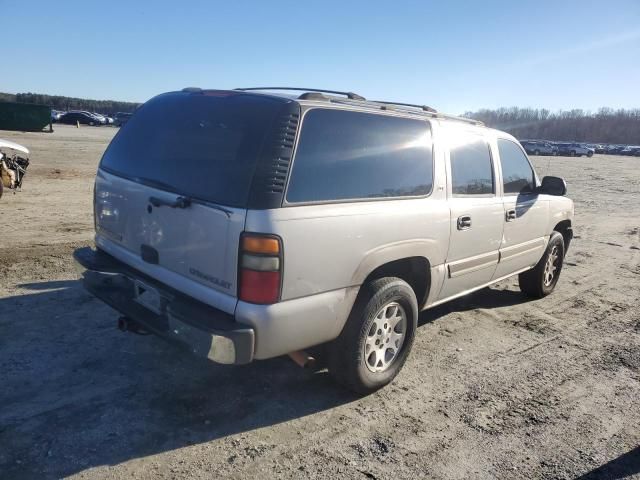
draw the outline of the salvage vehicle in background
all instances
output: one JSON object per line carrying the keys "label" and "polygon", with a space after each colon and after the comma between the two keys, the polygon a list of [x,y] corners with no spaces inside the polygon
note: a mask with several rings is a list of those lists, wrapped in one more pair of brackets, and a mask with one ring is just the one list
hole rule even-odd
{"label": "salvage vehicle in background", "polygon": [[134,114],[130,113],[122,112],[117,112],[114,118],[114,122],[115,126],[121,127],[122,126],[127,123],[127,122],[131,117]]}
{"label": "salvage vehicle in background", "polygon": [[632,145],[626,147],[619,152],[620,155],[631,156],[640,156],[640,146],[636,146]]}
{"label": "salvage vehicle in background", "polygon": [[549,142],[540,140],[521,140],[520,142],[523,147],[528,154],[533,155],[558,155],[558,148],[554,145]]}
{"label": "salvage vehicle in background", "polygon": [[547,176],[540,181],[519,142],[509,134],[485,127],[478,121],[446,115],[425,106],[366,100],[355,93],[295,88],[253,88],[230,91],[191,88],[159,95],[144,104],[113,139],[99,164],[94,190],[95,248],[77,249],[73,255],[82,268],[85,289],[121,313],[119,328],[136,332],[153,332],[178,342],[191,352],[219,363],[242,364],[286,354],[306,365],[311,346],[323,352],[331,376],[354,391],[367,394],[391,382],[404,365],[414,342],[420,312],[518,274],[520,289],[528,296],[541,299],[555,289],[572,236],[573,202],[566,197],[566,184],[561,178]]}
{"label": "salvage vehicle in background", "polygon": [[588,157],[592,157],[595,151],[591,148],[588,148],[578,143],[572,143],[556,142],[556,146],[558,149],[558,155],[570,156],[574,157],[575,156],[580,157],[584,155]]}
{"label": "salvage vehicle in background", "polygon": [[106,121],[103,117],[101,118],[89,112],[79,111],[70,111],[63,115],[59,118],[58,123],[74,125],[78,123],[82,125],[89,125],[94,126],[101,125],[105,125]]}
{"label": "salvage vehicle in background", "polygon": [[9,141],[0,139],[0,197],[2,197],[4,188],[13,190],[14,192],[21,189],[26,170],[29,164],[29,150],[25,147],[19,144]]}
{"label": "salvage vehicle in background", "polygon": [[58,122],[59,120],[66,112],[52,109],[51,112],[51,121],[54,123]]}
{"label": "salvage vehicle in background", "polygon": [[619,155],[626,148],[628,148],[624,145],[609,145],[606,149],[606,154],[613,155]]}

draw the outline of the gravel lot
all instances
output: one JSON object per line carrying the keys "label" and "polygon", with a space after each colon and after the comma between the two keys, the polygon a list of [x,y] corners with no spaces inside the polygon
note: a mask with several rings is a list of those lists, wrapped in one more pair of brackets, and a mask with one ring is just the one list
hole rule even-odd
{"label": "gravel lot", "polygon": [[591,158],[532,157],[539,173],[565,176],[576,204],[575,235],[557,290],[548,298],[531,302],[520,294],[514,279],[422,314],[414,349],[403,371],[392,385],[373,395],[360,399],[335,386],[324,372],[306,372],[284,357],[240,367],[224,367],[189,357],[157,338],[117,332],[116,313],[81,290],[71,257],[74,248],[92,243],[92,184],[97,162],[116,129],[57,126],[54,134],[0,132],[0,137],[23,144],[32,149],[32,161],[21,194],[4,193],[0,206],[0,477],[10,479],[39,478],[309,478],[399,479],[404,478],[619,478],[640,473],[640,158],[599,156]]}

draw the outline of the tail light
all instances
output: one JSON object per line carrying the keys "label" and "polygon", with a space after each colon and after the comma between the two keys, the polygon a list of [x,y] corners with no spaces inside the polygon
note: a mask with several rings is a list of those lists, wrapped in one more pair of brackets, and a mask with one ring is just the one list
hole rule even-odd
{"label": "tail light", "polygon": [[239,289],[238,296],[240,300],[258,304],[271,304],[279,301],[281,290],[282,266],[282,245],[280,239],[272,235],[252,234],[245,233],[241,236],[240,243],[239,268]]}

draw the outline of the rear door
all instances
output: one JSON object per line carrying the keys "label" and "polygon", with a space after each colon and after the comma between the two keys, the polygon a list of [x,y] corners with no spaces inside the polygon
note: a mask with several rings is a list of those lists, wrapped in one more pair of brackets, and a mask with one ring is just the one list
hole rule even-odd
{"label": "rear door", "polygon": [[96,181],[96,242],[98,246],[137,269],[183,292],[228,312],[234,312],[236,295],[237,255],[240,235],[244,227],[247,204],[253,176],[262,143],[279,107],[277,100],[260,96],[219,92],[208,93],[178,92],[157,97],[140,108],[115,137],[102,159]]}
{"label": "rear door", "polygon": [[498,262],[504,215],[502,200],[497,192],[495,167],[488,142],[479,130],[469,130],[451,127],[444,129],[448,147],[448,182],[450,213],[450,244],[446,262],[446,277],[438,299],[444,299],[488,283],[492,278]]}
{"label": "rear door", "polygon": [[548,216],[549,202],[535,192],[537,181],[535,173],[525,153],[517,143],[509,139],[497,138],[497,144],[502,174],[502,181],[504,212],[504,232],[502,242],[500,246],[500,262],[494,275],[495,279],[511,274],[536,264],[543,254],[547,242],[546,231]]}

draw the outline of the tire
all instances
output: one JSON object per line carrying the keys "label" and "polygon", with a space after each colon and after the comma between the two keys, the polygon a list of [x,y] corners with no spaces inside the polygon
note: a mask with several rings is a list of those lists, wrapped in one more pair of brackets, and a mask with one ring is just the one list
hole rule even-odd
{"label": "tire", "polygon": [[519,286],[521,291],[526,295],[533,298],[542,298],[550,294],[554,289],[559,279],[563,264],[565,249],[563,236],[559,232],[554,231],[551,236],[544,254],[535,267],[519,275]]}
{"label": "tire", "polygon": [[587,158],[588,156],[589,158],[593,156],[593,152],[589,151],[587,154]]}
{"label": "tire", "polygon": [[534,155],[538,156],[540,155],[540,151],[539,150],[535,150],[534,153]]}
{"label": "tire", "polygon": [[571,150],[569,156],[574,157],[576,154],[576,152],[572,150],[572,152]]}
{"label": "tire", "polygon": [[[385,277],[370,282],[362,287],[351,313],[339,337],[328,345],[327,362],[329,371],[336,381],[351,390],[364,395],[371,393],[390,383],[402,368],[410,352],[415,336],[418,314],[418,305],[414,291],[405,281],[395,277]],[[399,319],[394,327],[392,323],[394,318]]]}

